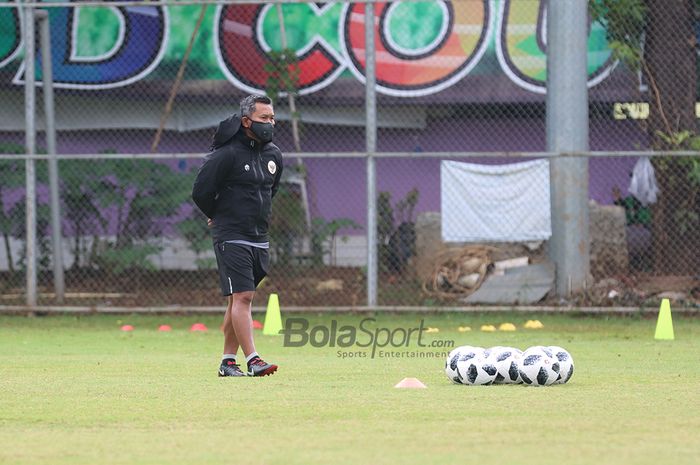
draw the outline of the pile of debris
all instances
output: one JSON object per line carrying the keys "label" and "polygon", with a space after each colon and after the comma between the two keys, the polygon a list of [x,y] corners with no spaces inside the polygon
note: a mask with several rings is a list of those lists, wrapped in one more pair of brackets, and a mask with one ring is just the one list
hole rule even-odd
{"label": "pile of debris", "polygon": [[466,303],[501,304],[525,304],[539,302],[551,291],[554,285],[554,268],[552,264],[541,259],[541,253],[537,250],[531,254],[523,254],[524,246],[512,245],[504,248],[490,245],[469,245],[457,248],[450,248],[440,253],[434,263],[433,273],[423,280],[423,288],[426,294],[443,299],[450,298],[457,298]]}
{"label": "pile of debris", "polygon": [[686,276],[617,275],[618,276],[601,279],[591,286],[573,296],[570,302],[565,302],[570,305],[600,307],[642,307],[647,306],[656,307],[661,299],[668,298],[673,304],[677,304],[687,308],[700,308],[700,276]]}
{"label": "pile of debris", "polygon": [[496,249],[486,246],[476,245],[474,246],[467,246],[457,249],[448,249],[442,252],[436,257],[433,273],[423,283],[423,289],[429,295],[443,298],[468,295],[480,287],[492,263],[491,253]]}

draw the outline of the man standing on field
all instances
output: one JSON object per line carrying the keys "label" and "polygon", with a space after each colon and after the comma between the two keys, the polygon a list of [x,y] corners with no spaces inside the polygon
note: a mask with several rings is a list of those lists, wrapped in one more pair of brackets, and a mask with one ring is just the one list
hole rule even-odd
{"label": "man standing on field", "polygon": [[[275,123],[272,101],[266,96],[249,95],[240,101],[240,116],[236,114],[220,123],[214,137],[211,149],[198,173],[193,188],[192,197],[196,205],[206,216],[212,232],[222,294],[228,297],[228,304],[224,318],[224,344],[222,361],[219,370],[219,376],[266,376],[274,373],[278,367],[263,360],[256,351],[253,336],[251,307],[256,287],[267,274],[269,262],[268,226],[272,200],[278,188],[283,167],[281,150],[272,142]],[[243,372],[235,359],[239,346],[243,351],[247,364],[247,373]]]}

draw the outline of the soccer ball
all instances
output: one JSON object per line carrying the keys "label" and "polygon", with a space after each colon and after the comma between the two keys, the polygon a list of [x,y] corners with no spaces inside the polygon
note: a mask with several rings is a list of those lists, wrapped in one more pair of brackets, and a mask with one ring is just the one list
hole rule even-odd
{"label": "soccer ball", "polygon": [[459,356],[459,348],[456,348],[449,353],[445,362],[445,372],[447,376],[453,383],[457,384],[461,384],[461,380],[457,371],[457,363]]}
{"label": "soccer ball", "polygon": [[538,349],[544,352],[547,356],[552,357],[554,357],[554,355],[550,347],[551,346],[543,346],[540,345],[536,346],[532,346],[527,349]]}
{"label": "soccer ball", "polygon": [[560,368],[558,379],[553,384],[563,384],[569,381],[573,374],[574,370],[574,362],[570,353],[562,347],[556,346],[549,346],[549,349],[552,353],[554,358],[558,361]]}
{"label": "soccer ball", "polygon": [[537,386],[544,386],[553,384],[559,377],[560,366],[557,360],[553,358],[552,353],[548,348],[540,346],[535,346],[527,349],[522,355],[521,362],[519,366],[519,374],[525,384]]}
{"label": "soccer ball", "polygon": [[448,378],[455,384],[463,384],[463,380],[457,369],[457,364],[460,360],[465,361],[474,358],[482,352],[482,349],[478,347],[467,346],[461,346],[454,349],[448,354],[445,364],[445,372]]}
{"label": "soccer ball", "polygon": [[464,384],[471,385],[488,385],[493,383],[498,372],[495,366],[482,355],[484,354],[479,354],[474,357],[464,360],[458,360],[457,365],[457,370]]}
{"label": "soccer ball", "polygon": [[490,348],[490,353],[487,360],[495,366],[497,370],[496,377],[494,381],[495,384],[516,384],[523,383],[519,373],[519,367],[522,351],[516,348],[499,346]]}

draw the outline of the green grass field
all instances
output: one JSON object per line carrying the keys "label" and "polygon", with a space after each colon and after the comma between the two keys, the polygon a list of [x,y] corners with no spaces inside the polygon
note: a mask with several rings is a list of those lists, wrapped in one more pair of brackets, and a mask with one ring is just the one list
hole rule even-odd
{"label": "green grass field", "polygon": [[[273,377],[236,379],[216,377],[222,342],[218,317],[121,315],[28,317],[0,316],[0,464],[433,464],[462,463],[555,464],[697,464],[700,459],[700,319],[674,314],[676,341],[654,341],[654,318],[503,314],[379,315],[373,327],[417,327],[422,317],[426,325],[439,328],[440,332],[423,335],[423,342],[455,340],[456,345],[510,345],[524,349],[531,345],[562,345],[574,356],[576,370],[570,384],[538,388],[519,385],[467,387],[450,384],[443,371],[444,358],[338,357],[338,347],[283,347],[283,336],[256,336],[259,353],[281,366]],[[517,324],[517,332],[457,332],[459,325],[497,324],[507,321]],[[315,324],[358,324],[364,315],[304,315]],[[418,377],[429,389],[396,389],[392,386],[405,377]],[[521,323],[534,317],[543,321],[544,330],[524,330]],[[400,351],[416,354],[446,349],[419,348],[414,344]],[[204,322],[210,329],[205,333],[189,333],[193,322]],[[173,326],[170,334],[155,331],[162,322]],[[136,326],[130,334],[118,330],[125,322]]]}

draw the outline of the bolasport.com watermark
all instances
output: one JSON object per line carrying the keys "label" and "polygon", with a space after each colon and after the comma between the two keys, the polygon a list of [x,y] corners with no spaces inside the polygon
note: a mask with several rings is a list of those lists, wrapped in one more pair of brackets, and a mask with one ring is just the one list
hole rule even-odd
{"label": "bolasport.com watermark", "polygon": [[343,359],[358,358],[421,358],[446,357],[448,353],[455,345],[454,340],[442,339],[433,339],[428,341],[425,335],[427,328],[422,319],[416,327],[390,327],[377,325],[377,319],[369,317],[362,319],[357,325],[347,324],[341,324],[336,320],[331,320],[330,324],[320,324],[312,326],[308,319],[299,317],[290,317],[285,320],[283,347],[303,347],[309,345],[316,348],[330,347],[337,348],[336,356]]}

